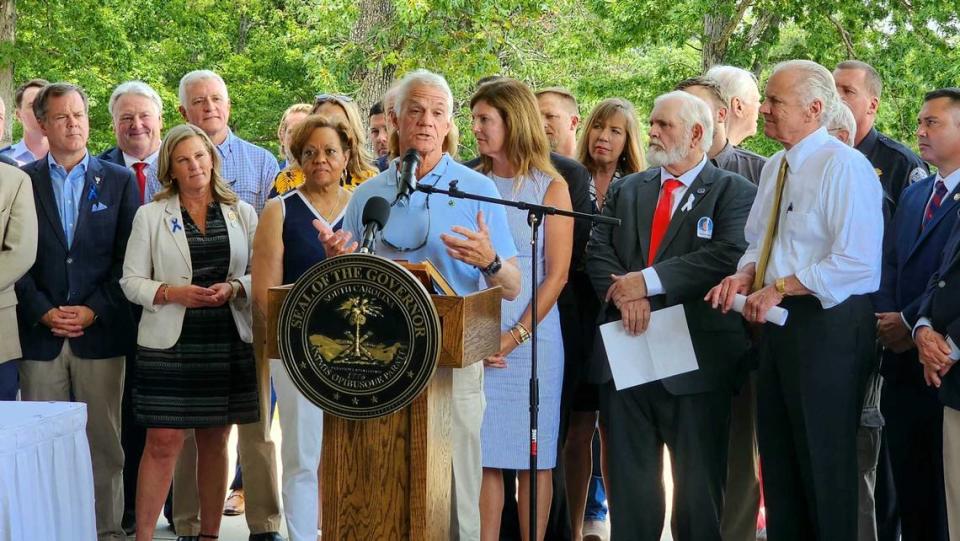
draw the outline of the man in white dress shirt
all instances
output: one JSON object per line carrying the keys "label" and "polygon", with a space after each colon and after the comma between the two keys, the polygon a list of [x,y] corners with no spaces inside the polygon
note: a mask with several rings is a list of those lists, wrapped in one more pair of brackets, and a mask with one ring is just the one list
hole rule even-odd
{"label": "man in white dress shirt", "polygon": [[778,304],[790,312],[784,327],[767,324],[762,327],[758,389],[758,436],[766,502],[768,533],[771,539],[857,539],[858,475],[856,437],[864,388],[872,360],[875,336],[875,321],[867,294],[879,288],[883,231],[882,190],[872,166],[862,154],[829,135],[824,125],[826,112],[839,101],[830,72],[812,61],[796,60],[778,64],[768,82],[760,112],[764,115],[766,135],[781,142],[785,149],[772,157],[762,171],[758,195],[744,230],[749,246],[739,264],[737,273],[724,279],[706,297],[715,306],[729,311],[735,293],[749,295],[743,314],[748,321],[763,324],[765,311]]}

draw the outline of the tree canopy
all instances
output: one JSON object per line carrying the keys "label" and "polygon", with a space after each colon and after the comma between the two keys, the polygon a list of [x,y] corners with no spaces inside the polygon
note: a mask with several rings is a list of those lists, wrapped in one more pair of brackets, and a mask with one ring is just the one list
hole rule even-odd
{"label": "tree canopy", "polygon": [[[805,57],[830,67],[852,57],[875,65],[885,82],[878,124],[882,130],[912,146],[915,117],[927,89],[957,84],[960,56],[957,46],[960,24],[953,6],[937,0],[865,0],[857,3],[820,0],[453,0],[179,0],[99,1],[0,0],[0,93],[13,108],[10,88],[32,77],[76,82],[91,95],[91,148],[98,151],[114,144],[107,102],[114,87],[125,80],[140,79],[155,87],[165,102],[164,119],[167,128],[179,123],[177,83],[186,71],[204,68],[216,70],[227,82],[233,105],[231,124],[240,136],[276,150],[275,128],[284,109],[293,102],[310,101],[315,93],[344,93],[354,96],[363,110],[376,100],[394,78],[418,66],[445,74],[458,100],[458,119],[467,155],[472,153],[466,105],[478,78],[495,73],[515,77],[535,87],[564,85],[579,97],[583,117],[594,103],[608,96],[622,96],[634,102],[640,115],[646,115],[655,96],[715,63],[734,64],[753,71],[763,81],[776,61]],[[758,136],[746,145],[767,154],[777,146]],[[1,31],[15,21],[13,41]]]}

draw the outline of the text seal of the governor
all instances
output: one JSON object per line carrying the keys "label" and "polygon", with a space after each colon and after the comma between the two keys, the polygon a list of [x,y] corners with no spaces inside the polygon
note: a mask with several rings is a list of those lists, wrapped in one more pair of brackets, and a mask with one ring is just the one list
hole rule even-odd
{"label": "text seal of the governor", "polygon": [[371,254],[348,254],[323,260],[312,267],[298,279],[283,302],[278,320],[278,347],[283,362],[293,382],[304,396],[326,412],[348,419],[368,419],[386,415],[409,405],[429,383],[437,367],[440,349],[440,320],[427,289],[414,275],[393,261]]}

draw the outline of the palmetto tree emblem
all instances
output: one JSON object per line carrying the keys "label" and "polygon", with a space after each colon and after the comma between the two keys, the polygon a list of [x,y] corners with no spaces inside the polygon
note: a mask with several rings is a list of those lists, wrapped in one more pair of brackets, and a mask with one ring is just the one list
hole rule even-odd
{"label": "palmetto tree emblem", "polygon": [[367,321],[367,317],[373,317],[380,316],[382,312],[380,308],[365,298],[355,297],[350,297],[336,309],[350,324],[354,326],[354,330],[352,338],[353,342],[353,355],[358,358],[361,357],[361,344],[363,341],[360,334],[360,329]]}

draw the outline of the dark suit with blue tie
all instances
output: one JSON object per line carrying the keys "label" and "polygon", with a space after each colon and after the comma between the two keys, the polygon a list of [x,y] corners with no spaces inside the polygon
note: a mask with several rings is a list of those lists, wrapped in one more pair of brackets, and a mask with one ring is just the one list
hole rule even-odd
{"label": "dark suit with blue tie", "polygon": [[[120,411],[125,355],[133,349],[136,333],[129,304],[119,285],[127,241],[139,203],[136,183],[130,171],[90,156],[87,164],[71,243],[65,233],[48,159],[42,159],[23,167],[33,184],[38,226],[38,246],[36,263],[16,284],[18,322],[23,358],[20,369],[23,400],[74,400],[87,403],[87,435],[90,446],[93,469],[98,538],[124,539],[120,523],[123,506],[122,470],[124,458],[120,443]],[[87,306],[97,318],[76,338],[57,337],[41,320],[48,311],[61,306]],[[65,185],[62,198],[73,197]]]}
{"label": "dark suit with blue tie", "polygon": [[[943,480],[942,445],[942,407],[937,398],[936,391],[926,386],[916,348],[898,354],[886,348],[883,353],[880,371],[885,380],[881,401],[881,411],[886,421],[885,436],[891,460],[903,540],[947,540],[947,530]],[[942,252],[957,219],[957,210],[960,205],[954,198],[958,190],[948,193],[930,219],[923,223],[937,177],[931,176],[906,188],[902,193],[893,220],[887,229],[880,289],[872,297],[876,312],[900,312],[909,327],[915,325],[925,287],[940,265]]]}

